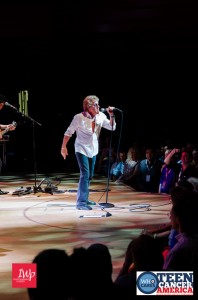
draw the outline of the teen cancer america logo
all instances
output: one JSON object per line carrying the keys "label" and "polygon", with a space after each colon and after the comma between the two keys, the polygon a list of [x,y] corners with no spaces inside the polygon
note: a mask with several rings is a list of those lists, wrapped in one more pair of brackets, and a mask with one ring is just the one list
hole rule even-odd
{"label": "teen cancer america logo", "polygon": [[36,282],[37,284],[36,275],[36,264],[34,263],[13,263],[12,266],[12,288],[36,288]]}

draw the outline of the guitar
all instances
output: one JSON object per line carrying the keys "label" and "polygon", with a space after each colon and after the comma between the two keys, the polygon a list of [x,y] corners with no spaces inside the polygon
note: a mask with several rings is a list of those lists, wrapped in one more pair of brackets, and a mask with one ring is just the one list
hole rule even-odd
{"label": "guitar", "polygon": [[0,135],[2,136],[9,131],[16,128],[17,124],[14,120],[11,125],[13,125],[8,128],[3,129],[5,130],[0,130]]}

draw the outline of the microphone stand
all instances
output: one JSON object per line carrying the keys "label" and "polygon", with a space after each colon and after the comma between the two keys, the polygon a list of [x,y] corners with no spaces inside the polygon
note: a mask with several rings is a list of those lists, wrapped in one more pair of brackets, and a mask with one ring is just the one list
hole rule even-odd
{"label": "microphone stand", "polygon": [[113,121],[112,123],[112,128],[110,138],[109,153],[108,165],[108,169],[106,189],[106,202],[104,203],[99,203],[100,206],[107,208],[114,207],[114,204],[110,203],[108,203],[108,195],[109,189],[110,173],[110,165],[112,154],[112,141],[113,125]]}
{"label": "microphone stand", "polygon": [[9,105],[7,106],[9,106],[15,110],[16,110],[18,114],[19,113],[24,117],[25,117],[30,120],[31,120],[32,124],[33,132],[33,149],[34,165],[34,181],[33,192],[35,193],[39,191],[41,192],[42,190],[40,186],[41,186],[41,183],[45,180],[42,180],[40,184],[37,187],[37,172],[36,157],[36,153],[35,136],[35,124],[39,125],[37,126],[42,126],[42,124],[41,124],[29,116],[24,114],[25,113],[20,112],[16,107]]}
{"label": "microphone stand", "polygon": [[40,184],[37,187],[37,172],[36,155],[36,151],[35,134],[35,123],[40,126],[41,126],[41,124],[29,117],[28,118],[32,121],[33,135],[33,148],[34,164],[34,182],[33,191],[34,193],[41,192],[42,192],[41,185],[41,183],[45,180],[42,180]]}
{"label": "microphone stand", "polygon": [[[113,122],[112,124],[112,128],[110,140],[109,153],[108,170],[107,182],[106,197],[106,202],[104,203],[100,203],[98,204],[104,208],[104,207],[108,208],[116,206],[115,205],[111,203],[108,203],[108,194],[109,188],[110,172],[110,163],[111,159],[112,145],[112,140],[113,126]],[[115,110],[119,110],[117,111],[121,112],[122,116],[121,127],[119,139],[119,143],[118,145],[120,145],[121,135],[122,130],[123,116],[123,111],[118,109]],[[116,160],[118,161],[119,146],[118,147]],[[112,214],[108,215],[109,216]]]}

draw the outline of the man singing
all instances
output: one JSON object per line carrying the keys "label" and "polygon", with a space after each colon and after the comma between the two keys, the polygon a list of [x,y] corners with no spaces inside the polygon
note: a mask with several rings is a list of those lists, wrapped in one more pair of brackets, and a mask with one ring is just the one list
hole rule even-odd
{"label": "man singing", "polygon": [[76,208],[80,210],[90,210],[92,209],[90,205],[95,205],[96,203],[89,200],[89,187],[90,181],[93,177],[95,164],[99,146],[99,137],[102,126],[108,130],[115,130],[116,128],[115,118],[113,113],[114,107],[109,106],[106,110],[109,115],[109,120],[104,113],[99,111],[99,97],[92,95],[85,97],[83,104],[83,112],[79,113],[74,116],[72,121],[67,129],[64,134],[61,150],[61,154],[65,160],[68,153],[67,144],[72,135],[76,132],[75,147],[75,153],[78,164],[80,171],[80,176],[78,186],[77,197],[77,201]]}

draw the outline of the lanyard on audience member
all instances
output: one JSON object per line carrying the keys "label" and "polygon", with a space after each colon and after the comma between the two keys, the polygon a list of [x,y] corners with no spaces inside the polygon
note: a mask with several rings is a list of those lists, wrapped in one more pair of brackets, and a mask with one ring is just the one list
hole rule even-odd
{"label": "lanyard on audience member", "polygon": [[154,162],[149,168],[148,161],[149,160],[146,160],[146,164],[149,175],[150,174],[151,170],[153,167],[155,163],[155,160]]}

